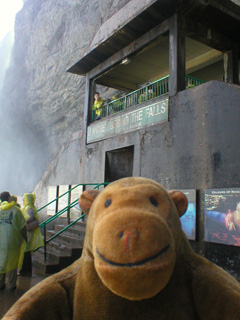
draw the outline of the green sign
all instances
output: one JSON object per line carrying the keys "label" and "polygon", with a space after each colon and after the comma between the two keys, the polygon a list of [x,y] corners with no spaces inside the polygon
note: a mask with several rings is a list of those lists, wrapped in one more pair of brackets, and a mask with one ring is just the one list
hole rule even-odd
{"label": "green sign", "polygon": [[168,105],[169,99],[167,98],[151,105],[146,106],[130,111],[124,113],[107,118],[103,120],[96,121],[89,126],[88,125],[87,138],[87,143],[97,141],[136,130],[144,127],[153,125],[168,121]]}

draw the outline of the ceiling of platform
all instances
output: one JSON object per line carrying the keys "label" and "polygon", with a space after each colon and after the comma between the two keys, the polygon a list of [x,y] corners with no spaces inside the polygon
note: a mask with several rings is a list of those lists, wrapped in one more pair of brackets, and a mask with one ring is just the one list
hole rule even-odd
{"label": "ceiling of platform", "polygon": [[[135,55],[128,57],[128,60],[126,64],[122,63],[107,72],[96,79],[96,83],[106,86],[116,88],[116,89],[130,91],[138,89],[140,86],[148,81],[152,82],[156,80],[164,77],[169,74],[169,38],[168,33],[166,35],[159,38],[151,43]],[[191,74],[210,65],[222,60],[223,54],[219,51],[211,48],[188,37],[186,39],[186,73]]]}

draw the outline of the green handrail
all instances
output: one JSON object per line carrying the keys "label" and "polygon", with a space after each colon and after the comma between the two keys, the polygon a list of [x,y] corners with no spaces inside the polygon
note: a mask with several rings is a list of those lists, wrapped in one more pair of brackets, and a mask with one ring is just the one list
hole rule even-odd
{"label": "green handrail", "polygon": [[75,200],[74,202],[68,205],[57,213],[41,223],[39,226],[41,228],[45,226],[59,217],[69,209],[70,209],[75,206],[78,202],[78,200]]}
{"label": "green handrail", "polygon": [[88,183],[86,184],[79,184],[75,186],[66,192],[64,193],[60,196],[51,201],[36,211],[40,212],[38,211],[40,211],[49,205],[56,201],[60,198],[67,194],[76,188],[80,186],[87,187],[85,186],[90,186],[94,185],[95,186],[97,185],[98,187],[102,185],[106,185],[109,183]]}
{"label": "green handrail", "polygon": [[[38,211],[38,212],[45,208],[49,205],[56,201],[65,195],[70,193],[71,191],[80,186],[86,187],[87,186],[96,186],[92,189],[99,189],[100,186],[104,186],[110,184],[108,183],[90,183],[86,184],[79,184],[72,188],[66,192],[62,194],[62,195],[51,201],[36,211]],[[49,223],[54,220],[62,214],[67,211],[68,210],[66,210],[63,212],[62,212],[64,209],[68,209],[68,206],[65,207],[65,208],[61,210],[57,213],[44,221],[40,224],[40,228],[43,227],[43,224],[47,225]]]}
{"label": "green handrail", "polygon": [[203,83],[205,83],[205,81],[195,78],[191,76],[186,75],[185,79],[185,83],[186,89],[187,89],[198,86]]}
{"label": "green handrail", "polygon": [[[147,101],[168,93],[169,91],[169,75],[150,83],[146,86],[131,92],[124,96],[120,98],[114,100],[102,106],[102,110],[101,117],[106,117],[113,114],[126,109],[143,103]],[[198,79],[188,75],[185,75],[185,85],[186,89],[197,86],[206,82]],[[96,119],[95,109],[92,112],[92,122]]]}
{"label": "green handrail", "polygon": [[65,231],[70,227],[73,225],[85,216],[85,214],[82,214],[81,216],[76,219],[76,220],[72,222],[64,228],[57,233],[52,236],[52,237],[47,240],[46,239],[46,243],[50,242],[52,240]]}
{"label": "green handrail", "polygon": [[[77,222],[85,216],[85,214],[83,214],[74,221],[70,223],[70,218],[68,215],[68,225],[61,230],[53,236],[47,240],[46,237],[46,228],[47,224],[48,224],[56,219],[66,212],[68,212],[69,213],[71,208],[72,208],[78,204],[78,199],[69,204],[64,208],[47,219],[40,224],[39,227],[44,229],[44,259],[46,262],[46,257],[47,253],[46,249],[46,245],[55,238]],[[99,191],[99,187],[104,186],[110,184],[108,183],[89,183],[87,184],[79,184],[69,190],[60,196],[53,200],[48,203],[36,211],[38,211],[38,212],[45,208],[49,205],[56,201],[63,196],[67,194],[69,195],[68,200],[69,203],[70,195],[71,191],[80,186],[84,187],[89,186],[94,186],[93,190],[94,189],[98,189]]]}

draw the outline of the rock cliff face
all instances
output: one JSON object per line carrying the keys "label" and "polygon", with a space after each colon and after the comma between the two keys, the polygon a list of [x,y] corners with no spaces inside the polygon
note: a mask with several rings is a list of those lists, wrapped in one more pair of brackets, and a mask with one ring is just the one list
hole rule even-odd
{"label": "rock cliff face", "polygon": [[1,148],[4,154],[4,165],[1,165],[0,171],[1,177],[0,190],[8,189],[13,193],[20,193],[32,190],[49,164],[50,160],[54,158],[66,141],[70,140],[74,133],[82,129],[85,82],[85,78],[67,73],[66,69],[82,57],[102,23],[130,0],[83,0],[79,1],[69,0],[29,0],[24,2],[23,9],[16,15],[15,30],[15,40],[9,68],[6,73],[5,79],[1,95],[0,111],[2,122],[0,138]]}

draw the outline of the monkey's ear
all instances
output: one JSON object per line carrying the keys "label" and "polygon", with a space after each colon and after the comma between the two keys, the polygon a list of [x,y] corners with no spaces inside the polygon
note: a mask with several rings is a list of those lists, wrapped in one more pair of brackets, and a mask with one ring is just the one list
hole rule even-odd
{"label": "monkey's ear", "polygon": [[179,215],[179,217],[183,216],[186,211],[188,206],[188,202],[187,198],[184,193],[180,192],[182,191],[171,190],[170,192],[169,190],[169,194],[173,201],[178,211]]}
{"label": "monkey's ear", "polygon": [[81,209],[84,214],[88,215],[89,212],[92,204],[93,202],[100,192],[101,191],[97,190],[91,189],[92,190],[87,190],[83,192],[80,196],[79,201],[78,199],[79,205]]}

